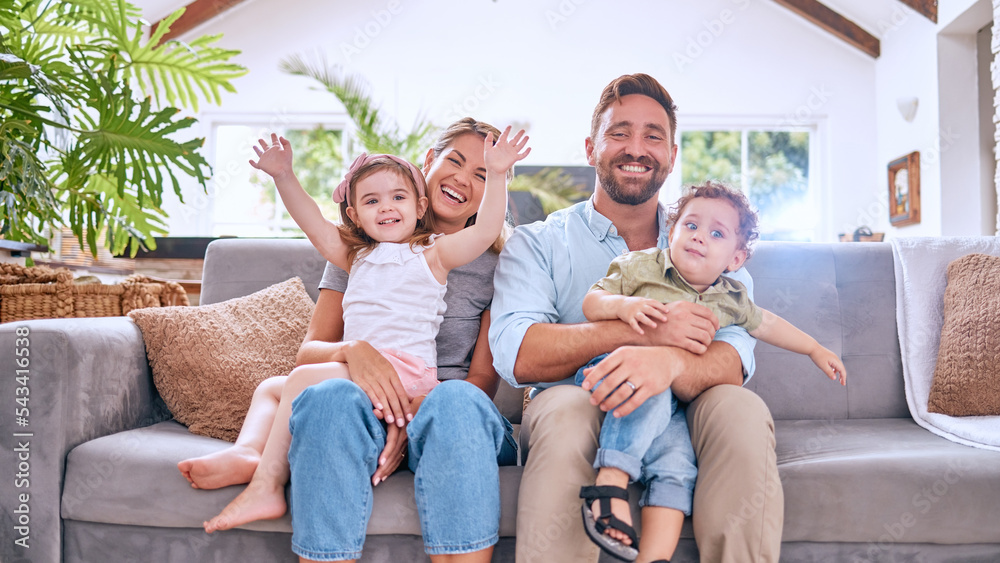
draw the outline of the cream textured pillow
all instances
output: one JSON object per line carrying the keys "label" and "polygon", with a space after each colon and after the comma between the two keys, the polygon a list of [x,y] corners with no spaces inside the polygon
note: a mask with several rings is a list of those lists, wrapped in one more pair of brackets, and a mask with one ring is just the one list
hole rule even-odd
{"label": "cream textured pillow", "polygon": [[210,305],[195,307],[150,308],[133,310],[128,315],[139,327],[142,333],[155,385],[176,420],[188,426],[191,433],[234,441],[245,417],[254,391],[260,382],[271,376],[286,375],[294,368],[296,353],[304,337],[314,306],[300,279],[296,277],[249,295]]}
{"label": "cream textured pillow", "polygon": [[1000,257],[981,254],[969,254],[950,263],[947,271],[948,281],[944,299],[944,315],[939,352],[928,403],[928,411],[953,416],[1000,415]]}

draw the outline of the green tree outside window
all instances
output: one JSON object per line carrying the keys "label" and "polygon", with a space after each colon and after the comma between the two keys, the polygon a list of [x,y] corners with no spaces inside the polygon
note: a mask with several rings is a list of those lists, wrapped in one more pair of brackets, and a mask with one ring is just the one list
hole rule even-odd
{"label": "green tree outside window", "polygon": [[815,237],[816,212],[813,207],[809,179],[809,165],[810,133],[805,131],[730,130],[726,131],[684,131],[681,136],[682,181],[686,186],[710,180],[722,181],[746,191],[753,207],[759,210],[761,239],[809,241]]}

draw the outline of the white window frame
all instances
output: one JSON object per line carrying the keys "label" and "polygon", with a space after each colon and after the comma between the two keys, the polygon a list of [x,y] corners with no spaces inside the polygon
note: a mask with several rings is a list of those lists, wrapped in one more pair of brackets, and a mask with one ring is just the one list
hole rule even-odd
{"label": "white window frame", "polygon": [[[272,113],[205,113],[198,117],[206,130],[205,153],[210,159],[209,163],[213,168],[213,176],[221,171],[215,160],[217,153],[217,131],[219,126],[240,126],[259,127],[259,134],[261,138],[275,130],[323,128],[343,131],[342,147],[345,158],[350,158],[350,150],[354,137],[354,125],[345,112],[329,113],[295,113],[283,112],[279,114]],[[201,211],[198,222],[198,230],[206,236],[212,236],[215,228],[214,214],[216,198],[209,198],[209,204]],[[280,197],[276,197],[275,216],[267,224],[275,237],[282,228],[297,228],[293,221],[280,219],[284,214],[285,208]],[[252,153],[248,153],[247,160],[253,157]]]}
{"label": "white window frame", "polygon": [[[827,164],[829,152],[828,141],[828,125],[826,116],[811,116],[801,119],[784,116],[706,115],[679,116],[675,141],[678,145],[678,154],[673,173],[668,178],[665,189],[661,191],[661,201],[668,206],[674,203],[681,196],[683,152],[680,147],[682,134],[687,131],[741,131],[745,141],[747,131],[802,131],[810,133],[808,183],[811,203],[817,214],[817,222],[812,230],[812,241],[817,242],[831,242],[837,239],[832,227],[833,194],[830,188],[829,172]],[[741,162],[745,165],[748,159],[748,148],[745,142],[741,144]],[[747,185],[747,166],[741,166],[741,185]]]}

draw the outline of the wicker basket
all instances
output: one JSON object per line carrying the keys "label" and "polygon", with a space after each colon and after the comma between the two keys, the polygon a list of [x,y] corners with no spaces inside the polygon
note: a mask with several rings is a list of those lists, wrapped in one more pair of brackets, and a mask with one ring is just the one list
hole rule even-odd
{"label": "wicker basket", "polygon": [[53,269],[46,266],[26,267],[9,263],[0,263],[0,323],[34,319],[121,316],[134,309],[159,306],[188,305],[189,301],[183,288],[175,282],[159,281],[140,275],[132,275],[119,284],[108,285],[100,284],[74,285],[71,272],[66,268]]}

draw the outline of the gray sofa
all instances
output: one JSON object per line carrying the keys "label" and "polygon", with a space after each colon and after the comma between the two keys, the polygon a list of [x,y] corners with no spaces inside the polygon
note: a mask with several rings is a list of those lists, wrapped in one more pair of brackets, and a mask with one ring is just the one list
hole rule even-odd
{"label": "gray sofa", "polygon": [[[776,420],[777,450],[786,508],[781,561],[1000,561],[1000,453],[958,445],[927,432],[912,421],[905,402],[895,315],[895,288],[891,248],[885,243],[845,244],[762,243],[748,266],[755,280],[757,303],[782,315],[842,355],[851,376],[846,390],[824,378],[807,359],[760,343],[756,349],[757,374],[748,386],[766,400]],[[191,489],[174,467],[179,460],[223,448],[224,442],[193,435],[169,417],[153,386],[140,331],[128,318],[33,321],[0,325],[0,346],[5,364],[0,384],[3,467],[0,489],[2,508],[0,561],[97,562],[292,561],[289,517],[206,536],[199,526],[239,492],[237,486],[211,492]],[[244,295],[292,276],[300,276],[314,296],[324,263],[305,240],[227,240],[214,242],[207,251],[201,300],[204,305]],[[404,470],[377,487],[364,561],[424,561],[412,489],[412,476]],[[30,426],[19,427],[13,414],[17,383],[11,369],[17,327],[30,329]],[[502,536],[493,561],[512,561],[520,467],[501,468]],[[520,423],[520,392],[504,385],[497,402],[513,423]],[[675,561],[697,561],[697,550],[687,524]],[[760,492],[749,491],[737,520],[749,516],[760,502]],[[26,530],[28,550],[14,543]],[[31,483],[18,482],[18,462]]]}

